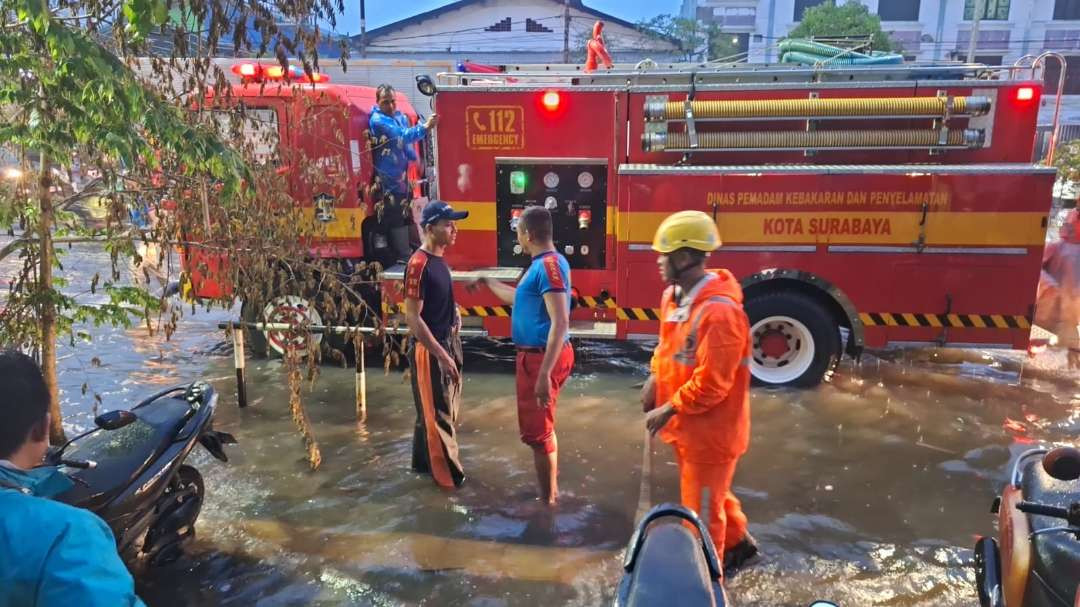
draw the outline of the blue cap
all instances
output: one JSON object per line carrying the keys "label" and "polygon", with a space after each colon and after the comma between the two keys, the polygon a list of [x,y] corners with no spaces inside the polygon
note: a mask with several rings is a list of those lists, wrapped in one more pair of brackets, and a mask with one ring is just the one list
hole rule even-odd
{"label": "blue cap", "polygon": [[450,205],[443,201],[437,200],[432,200],[423,209],[421,217],[420,225],[425,226],[443,219],[455,220],[459,220],[467,218],[470,212],[466,211],[454,211]]}

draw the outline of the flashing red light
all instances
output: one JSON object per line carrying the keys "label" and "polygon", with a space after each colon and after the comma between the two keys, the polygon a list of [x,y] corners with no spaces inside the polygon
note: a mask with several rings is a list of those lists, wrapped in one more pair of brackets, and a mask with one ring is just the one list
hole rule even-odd
{"label": "flashing red light", "polygon": [[1022,87],[1016,90],[1016,99],[1019,101],[1028,101],[1033,99],[1035,92],[1033,87]]}
{"label": "flashing red light", "polygon": [[560,104],[561,100],[560,94],[556,91],[547,91],[542,98],[542,105],[549,111],[553,111],[557,110]]}
{"label": "flashing red light", "polygon": [[260,70],[260,66],[258,64],[250,63],[242,63],[233,66],[232,70],[234,74],[238,75],[245,78],[253,78],[257,76]]}

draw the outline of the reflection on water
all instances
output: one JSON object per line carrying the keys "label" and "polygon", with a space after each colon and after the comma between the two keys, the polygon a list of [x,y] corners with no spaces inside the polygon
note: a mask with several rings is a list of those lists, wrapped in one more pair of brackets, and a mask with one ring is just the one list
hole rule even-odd
{"label": "reflection on water", "polygon": [[[250,361],[248,371],[249,409],[236,408],[230,350],[214,326],[229,313],[189,315],[170,343],[132,331],[95,329],[96,347],[63,350],[61,379],[70,425],[87,425],[94,402],[79,392],[84,381],[102,396],[102,409],[126,406],[161,385],[201,377],[211,380],[223,395],[216,427],[238,436],[225,465],[197,450],[193,461],[205,474],[208,496],[190,558],[140,579],[140,591],[151,605],[593,605],[610,603],[620,573],[619,556],[631,533],[641,486],[642,430],[634,386],[642,381],[648,350],[635,344],[579,346],[577,370],[562,394],[559,411],[563,503],[552,513],[537,504],[530,452],[517,441],[510,352],[486,342],[469,343],[460,443],[470,481],[458,492],[444,492],[408,469],[414,409],[409,388],[400,374],[370,373],[368,423],[356,424],[352,371],[329,367],[303,396],[325,459],[320,471],[308,472],[302,443],[290,420],[284,374],[279,361]],[[825,597],[847,606],[954,606],[975,604],[970,564],[974,536],[994,530],[988,507],[1007,477],[1009,460],[1035,442],[1072,442],[1080,427],[1080,391],[1053,352],[1030,363],[1018,353],[926,350],[866,356],[861,364],[845,364],[833,383],[810,391],[754,390],[752,447],[741,463],[735,484],[764,557],[728,583],[735,605],[803,605]],[[677,500],[677,473],[665,445],[655,446],[649,487],[653,503]]]}

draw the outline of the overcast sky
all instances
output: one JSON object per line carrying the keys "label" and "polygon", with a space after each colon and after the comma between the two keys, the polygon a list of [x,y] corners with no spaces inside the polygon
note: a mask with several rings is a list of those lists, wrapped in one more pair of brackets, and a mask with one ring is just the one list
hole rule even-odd
{"label": "overcast sky", "polygon": [[[631,22],[636,22],[664,13],[677,14],[681,5],[681,0],[584,0],[584,5]],[[404,3],[399,0],[366,0],[366,9],[367,29],[370,30],[453,2],[449,0],[412,0]],[[339,17],[336,30],[340,33],[359,34],[360,13],[359,0],[345,0],[345,15]]]}

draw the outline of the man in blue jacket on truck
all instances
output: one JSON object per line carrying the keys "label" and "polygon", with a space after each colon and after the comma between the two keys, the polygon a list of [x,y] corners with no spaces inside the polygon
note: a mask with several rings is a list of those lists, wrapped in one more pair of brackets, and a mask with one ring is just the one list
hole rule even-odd
{"label": "man in blue jacket on truck", "polygon": [[104,521],[91,512],[49,499],[66,491],[73,482],[55,467],[39,467],[48,449],[50,417],[48,411],[49,395],[39,368],[32,359],[16,351],[0,351],[0,385],[4,386],[0,401],[0,483],[0,607],[146,607],[135,593],[133,579],[118,555],[114,536]]}
{"label": "man in blue jacket on truck", "polygon": [[381,84],[376,91],[376,105],[371,111],[369,126],[376,177],[382,193],[383,210],[380,225],[387,234],[395,253],[400,260],[407,259],[412,251],[409,245],[409,227],[412,223],[411,196],[407,175],[409,163],[418,160],[413,144],[423,139],[438,124],[438,115],[432,114],[421,124],[410,126],[408,119],[403,113],[397,110],[395,89],[390,84]]}

